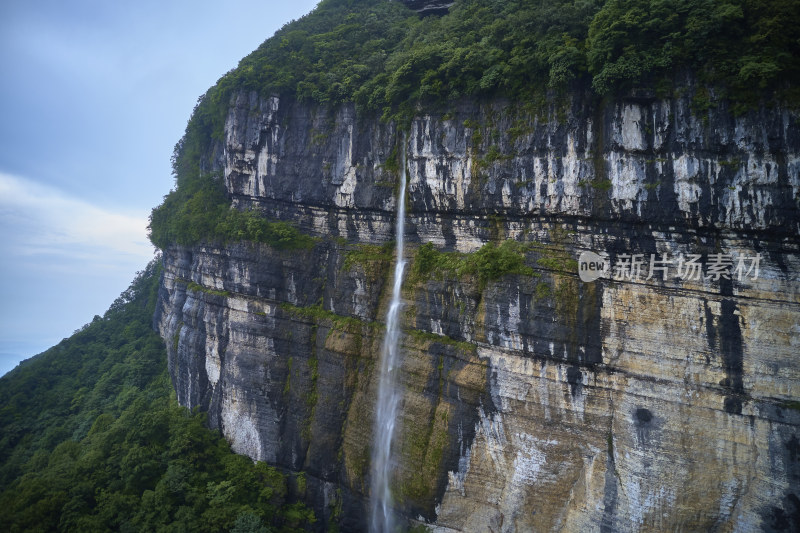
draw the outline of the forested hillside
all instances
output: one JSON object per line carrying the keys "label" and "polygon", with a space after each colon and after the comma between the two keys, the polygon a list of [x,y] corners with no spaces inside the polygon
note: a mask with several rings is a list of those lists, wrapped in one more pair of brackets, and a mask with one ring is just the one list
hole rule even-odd
{"label": "forested hillside", "polygon": [[[243,532],[296,531],[315,518],[302,504],[287,504],[287,478],[271,467],[232,453],[226,441],[216,432],[205,429],[203,414],[191,413],[177,404],[167,373],[164,345],[151,326],[161,266],[154,260],[106,312],[51,349],[22,363],[0,381],[0,531],[231,531]],[[293,478],[292,486],[302,490],[303,479]]]}
{"label": "forested hillside", "polygon": [[700,114],[726,100],[738,114],[752,108],[760,101],[775,99],[797,105],[800,74],[800,2],[792,0],[551,0],[456,1],[447,15],[422,17],[399,2],[366,0],[323,0],[313,12],[286,25],[224,76],[200,98],[184,136],[175,148],[173,163],[177,187],[152,214],[151,239],[161,250],[170,243],[191,244],[203,239],[221,241],[239,238],[268,242],[274,239],[240,217],[227,214],[228,201],[209,174],[212,143],[220,141],[231,94],[240,89],[322,105],[354,102],[360,110],[379,114],[403,124],[422,109],[434,109],[461,99],[503,97],[532,106],[543,104],[546,95],[565,95],[580,87],[599,99],[633,89],[645,89],[663,97],[680,93],[688,75],[703,85],[693,97],[693,106]]}

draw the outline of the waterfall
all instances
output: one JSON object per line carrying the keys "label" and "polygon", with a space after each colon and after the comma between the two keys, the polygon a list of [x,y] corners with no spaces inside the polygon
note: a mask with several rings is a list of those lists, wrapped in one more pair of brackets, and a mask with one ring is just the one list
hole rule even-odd
{"label": "waterfall", "polygon": [[401,161],[401,180],[397,201],[396,224],[396,262],[391,300],[386,320],[386,331],[380,356],[380,371],[372,456],[371,491],[371,515],[370,532],[375,533],[392,533],[394,529],[394,520],[390,487],[391,469],[391,450],[399,400],[395,372],[400,363],[399,345],[401,312],[401,285],[405,266],[404,251],[404,233],[406,173],[405,144],[404,137]]}

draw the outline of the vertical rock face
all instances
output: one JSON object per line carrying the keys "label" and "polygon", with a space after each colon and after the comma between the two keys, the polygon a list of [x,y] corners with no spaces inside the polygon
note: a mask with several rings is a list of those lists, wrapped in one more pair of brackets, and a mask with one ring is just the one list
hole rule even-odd
{"label": "vertical rock face", "polygon": [[447,13],[449,9],[455,2],[451,0],[401,0],[407,7],[414,10],[423,15],[435,14],[439,15]]}
{"label": "vertical rock face", "polygon": [[[345,531],[364,529],[377,364],[393,259],[382,245],[393,239],[398,150],[406,150],[409,170],[407,236],[413,250],[428,241],[455,260],[510,239],[524,244],[525,273],[494,276],[413,270],[405,284],[403,391],[394,492],[401,512],[440,531],[541,531],[788,530],[800,520],[800,240],[800,123],[795,113],[777,108],[736,117],[722,108],[700,115],[692,111],[690,86],[684,98],[624,98],[603,105],[577,94],[569,106],[546,105],[539,109],[499,101],[481,105],[463,101],[445,113],[414,118],[404,147],[394,126],[344,107],[329,110],[240,92],[232,102],[216,163],[237,208],[257,208],[272,218],[290,221],[318,238],[312,249],[287,252],[253,244],[173,248],[164,252],[165,270],[156,322],[168,346],[170,371],[181,404],[206,410],[237,451],[305,477],[304,493],[325,523],[336,520]],[[583,251],[595,251],[617,270],[589,283],[581,280],[576,260]],[[702,271],[695,277],[686,261],[694,255]],[[642,261],[641,275],[620,266]]]}

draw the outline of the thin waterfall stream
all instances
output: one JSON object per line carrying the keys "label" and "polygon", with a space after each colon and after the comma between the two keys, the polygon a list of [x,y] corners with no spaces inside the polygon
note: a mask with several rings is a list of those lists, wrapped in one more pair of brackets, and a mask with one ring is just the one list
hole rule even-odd
{"label": "thin waterfall stream", "polygon": [[406,143],[404,137],[401,161],[401,181],[398,193],[396,219],[396,262],[391,300],[386,320],[386,331],[380,356],[380,371],[372,456],[371,510],[370,531],[374,533],[391,533],[394,529],[394,518],[390,486],[392,465],[392,445],[400,395],[397,389],[395,372],[400,364],[400,349],[399,342],[401,330],[401,289],[405,265],[404,250],[405,192],[407,178],[405,149]]}

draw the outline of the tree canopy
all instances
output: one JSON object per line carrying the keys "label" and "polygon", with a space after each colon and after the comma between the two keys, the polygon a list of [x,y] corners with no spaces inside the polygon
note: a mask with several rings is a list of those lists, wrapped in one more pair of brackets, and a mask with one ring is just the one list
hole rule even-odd
{"label": "tree canopy", "polygon": [[105,313],[51,349],[22,363],[0,380],[0,530],[10,532],[33,531],[233,531],[242,532],[297,531],[314,520],[313,513],[302,504],[288,502],[286,477],[270,466],[233,454],[223,436],[204,427],[204,416],[178,405],[167,374],[164,344],[151,328],[161,268],[153,261]]}
{"label": "tree canopy", "polygon": [[[668,94],[679,72],[690,73],[702,84],[716,87],[715,95],[732,100],[740,111],[772,92],[795,106],[800,100],[800,24],[800,3],[796,0],[512,0],[456,0],[447,15],[422,17],[394,0],[323,0],[311,13],[284,26],[224,76],[200,98],[182,140],[175,147],[174,162],[177,190],[199,177],[202,169],[211,168],[212,142],[220,139],[232,94],[239,89],[326,105],[354,102],[360,109],[379,113],[385,118],[408,118],[418,106],[445,107],[455,99],[500,97],[521,101],[582,87],[601,97],[638,87],[652,87]],[[162,230],[163,221],[180,215],[164,207],[181,199],[167,197],[161,213],[154,213],[151,228],[156,246],[177,241]]]}

